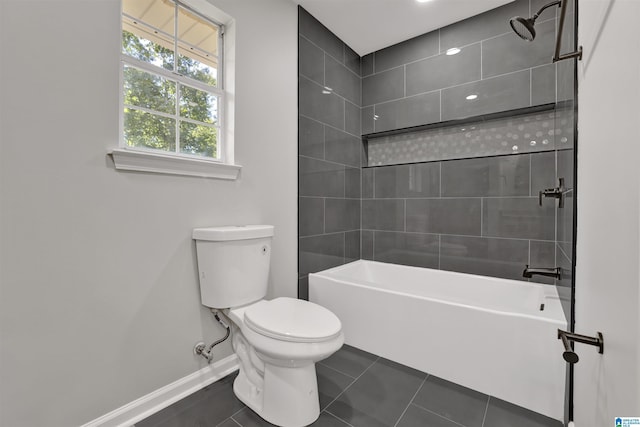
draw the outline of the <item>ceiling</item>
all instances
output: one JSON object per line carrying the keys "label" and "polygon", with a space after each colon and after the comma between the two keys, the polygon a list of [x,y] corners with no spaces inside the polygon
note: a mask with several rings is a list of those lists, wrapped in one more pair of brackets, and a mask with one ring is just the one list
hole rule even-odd
{"label": "ceiling", "polygon": [[294,0],[321,22],[361,56],[442,27],[508,3],[514,0],[431,0],[421,3],[414,0]]}

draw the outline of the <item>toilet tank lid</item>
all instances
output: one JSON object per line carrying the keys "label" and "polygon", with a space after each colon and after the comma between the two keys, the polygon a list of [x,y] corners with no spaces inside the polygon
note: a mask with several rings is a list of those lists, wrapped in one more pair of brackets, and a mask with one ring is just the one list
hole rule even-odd
{"label": "toilet tank lid", "polygon": [[196,240],[213,241],[226,241],[254,239],[274,236],[274,226],[270,225],[242,225],[240,226],[224,226],[201,228],[197,228],[193,230],[192,238]]}

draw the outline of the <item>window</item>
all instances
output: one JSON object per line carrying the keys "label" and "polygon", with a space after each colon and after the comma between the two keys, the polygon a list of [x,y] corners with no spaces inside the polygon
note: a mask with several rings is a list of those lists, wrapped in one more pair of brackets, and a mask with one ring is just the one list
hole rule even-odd
{"label": "window", "polygon": [[171,0],[122,0],[122,96],[121,147],[132,149],[149,150],[178,157],[193,157],[202,159],[223,161],[223,120],[224,92],[222,86],[222,47],[223,27],[182,4]]}

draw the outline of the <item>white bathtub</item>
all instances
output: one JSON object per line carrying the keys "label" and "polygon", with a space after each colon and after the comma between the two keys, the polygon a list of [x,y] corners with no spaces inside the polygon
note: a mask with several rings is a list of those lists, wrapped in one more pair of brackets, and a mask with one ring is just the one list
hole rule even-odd
{"label": "white bathtub", "polygon": [[512,403],[563,421],[566,366],[562,357],[563,347],[557,336],[557,328],[566,329],[567,324],[555,287],[510,280],[361,260],[309,275],[309,300],[331,309],[341,320],[347,344]]}

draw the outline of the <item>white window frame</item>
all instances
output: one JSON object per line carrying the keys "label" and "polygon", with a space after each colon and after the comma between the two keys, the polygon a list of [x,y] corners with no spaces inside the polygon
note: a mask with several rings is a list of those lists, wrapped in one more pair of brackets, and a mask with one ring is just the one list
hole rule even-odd
{"label": "white window frame", "polygon": [[[132,57],[121,52],[119,68],[120,80],[119,90],[120,98],[119,147],[110,152],[117,170],[149,172],[164,174],[193,176],[233,180],[237,178],[242,167],[233,163],[233,143],[232,139],[233,127],[226,119],[226,111],[230,104],[226,96],[225,79],[229,68],[225,66],[225,26],[221,21],[229,21],[230,18],[211,6],[208,2],[199,0],[172,0],[176,5],[208,21],[219,28],[217,88],[181,75],[175,70],[167,70]],[[124,140],[124,111],[126,107],[123,94],[124,80],[123,70],[125,65],[153,74],[180,84],[211,93],[217,97],[218,125],[210,125],[218,129],[217,148],[218,159],[183,153],[149,149],[142,147],[129,147]],[[130,106],[138,110],[176,119],[176,126],[178,126],[178,120],[207,126],[208,125],[179,116],[179,111],[176,111],[176,116],[146,109],[138,106]],[[122,37],[123,12],[119,14],[120,24],[119,38]],[[176,56],[178,40],[176,30],[174,50]],[[179,138],[176,132],[176,149],[179,150]],[[179,92],[176,98],[177,109],[179,106]],[[215,19],[216,14],[224,19]]]}

